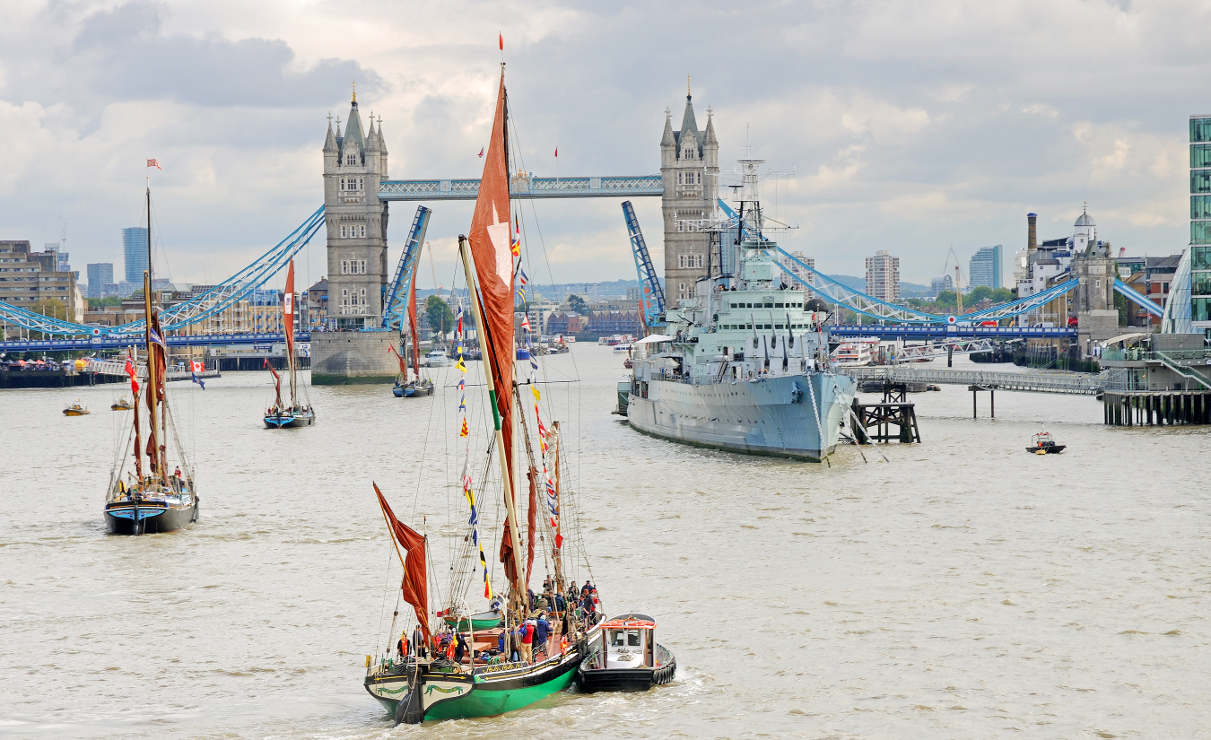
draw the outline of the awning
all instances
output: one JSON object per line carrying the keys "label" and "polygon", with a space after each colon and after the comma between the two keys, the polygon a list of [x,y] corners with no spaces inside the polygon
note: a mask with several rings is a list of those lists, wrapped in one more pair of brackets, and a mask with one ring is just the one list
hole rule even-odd
{"label": "awning", "polygon": [[1105,346],[1109,346],[1130,340],[1149,336],[1149,333],[1143,332],[1135,332],[1133,333],[1128,333],[1116,336],[1101,343]]}
{"label": "awning", "polygon": [[674,341],[674,337],[657,334],[653,334],[632,343],[632,346],[651,344],[663,342],[669,342]]}

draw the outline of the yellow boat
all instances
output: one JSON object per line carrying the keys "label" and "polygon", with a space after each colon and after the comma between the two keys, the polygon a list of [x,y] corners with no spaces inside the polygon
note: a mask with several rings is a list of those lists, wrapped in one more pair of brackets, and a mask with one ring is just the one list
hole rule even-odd
{"label": "yellow boat", "polygon": [[76,400],[63,410],[63,414],[67,416],[80,416],[89,414],[91,412],[78,400]]}
{"label": "yellow boat", "polygon": [[121,398],[114,401],[111,405],[111,410],[116,411],[132,410],[133,406],[131,402],[125,398]]}

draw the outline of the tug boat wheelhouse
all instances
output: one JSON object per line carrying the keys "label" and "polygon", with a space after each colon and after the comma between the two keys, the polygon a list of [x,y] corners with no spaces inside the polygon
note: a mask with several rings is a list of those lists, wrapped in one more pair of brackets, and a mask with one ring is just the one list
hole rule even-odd
{"label": "tug boat wheelhouse", "polygon": [[1025,448],[1027,452],[1040,455],[1049,454],[1060,454],[1066,449],[1066,445],[1057,444],[1049,432],[1044,431],[1032,435],[1031,445]]}
{"label": "tug boat wheelhouse", "polygon": [[600,632],[588,646],[586,656],[578,668],[578,683],[581,689],[588,692],[608,690],[647,690],[653,686],[670,682],[675,675],[676,661],[672,653],[656,642],[655,633],[656,623],[649,615],[628,612],[599,624]]}

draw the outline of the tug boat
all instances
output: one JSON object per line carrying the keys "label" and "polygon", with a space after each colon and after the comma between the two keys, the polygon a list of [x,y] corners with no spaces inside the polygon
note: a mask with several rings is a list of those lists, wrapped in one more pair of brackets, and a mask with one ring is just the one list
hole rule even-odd
{"label": "tug boat", "polygon": [[1040,455],[1051,454],[1060,454],[1066,449],[1066,445],[1056,444],[1050,433],[1045,431],[1033,434],[1031,445],[1025,448],[1028,453]]}
{"label": "tug boat", "polygon": [[112,411],[127,411],[133,409],[133,403],[124,397],[122,397],[115,400],[110,407]]}
{"label": "tug boat", "polygon": [[577,670],[577,677],[580,688],[585,691],[640,691],[672,681],[677,667],[673,653],[655,641],[656,622],[647,614],[627,613],[600,623],[600,632],[587,647],[587,653]]}
{"label": "tug boat", "polygon": [[66,416],[80,416],[89,414],[91,412],[78,400],[76,400],[63,409],[63,414]]}

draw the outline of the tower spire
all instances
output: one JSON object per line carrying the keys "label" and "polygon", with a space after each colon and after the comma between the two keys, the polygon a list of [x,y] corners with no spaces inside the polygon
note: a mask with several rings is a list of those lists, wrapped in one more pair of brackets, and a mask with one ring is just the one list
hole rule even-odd
{"label": "tower spire", "polygon": [[691,82],[692,78],[691,75],[687,74],[687,100],[692,96],[692,91]]}

